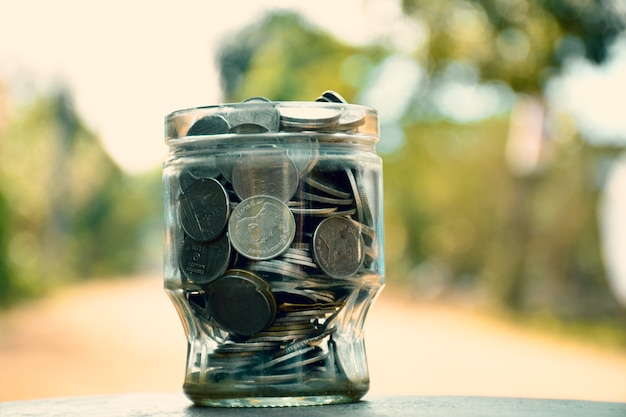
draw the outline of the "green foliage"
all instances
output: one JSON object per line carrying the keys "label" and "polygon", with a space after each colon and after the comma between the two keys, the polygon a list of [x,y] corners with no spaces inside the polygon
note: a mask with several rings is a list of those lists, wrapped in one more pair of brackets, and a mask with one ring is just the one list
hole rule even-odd
{"label": "green foliage", "polygon": [[514,176],[506,163],[505,152],[509,123],[503,119],[492,119],[476,125],[457,125],[446,122],[427,122],[407,127],[407,134],[411,139],[400,153],[389,158],[385,166],[387,261],[389,275],[395,279],[425,288],[434,277],[429,269],[425,275],[421,266],[434,260],[445,272],[445,286],[485,291],[493,300],[499,300],[516,309],[529,311],[554,310],[561,316],[578,317],[623,315],[623,310],[612,295],[604,274],[597,228],[597,205],[599,189],[595,172],[598,165],[615,151],[594,149],[583,145],[578,137],[568,142],[550,144],[550,160],[543,169],[529,177]]}
{"label": "green foliage", "polygon": [[[357,70],[365,63],[379,61],[383,55],[382,48],[366,48],[362,50],[341,43],[326,33],[310,25],[298,15],[290,12],[280,12],[267,16],[228,39],[221,46],[217,59],[221,72],[222,87],[227,101],[238,101],[255,96],[263,96],[270,97],[274,100],[313,100],[328,88],[342,92],[343,97],[350,98],[357,94],[365,79]],[[360,65],[356,68],[349,66],[356,59]]]}
{"label": "green foliage", "polygon": [[[115,165],[104,151],[97,137],[87,129],[72,108],[68,94],[62,90],[49,97],[41,97],[15,112],[0,135],[0,259],[0,305],[17,301],[20,297],[42,293],[55,284],[77,279],[131,272],[143,261],[142,244],[142,226],[160,213],[159,190],[154,194],[154,186],[141,188],[134,185],[139,179],[129,178]],[[150,182],[159,184],[160,175]]]}
{"label": "green foliage", "polygon": [[403,0],[403,8],[405,13],[425,24],[430,35],[426,54],[433,71],[439,71],[449,62],[459,60],[471,63],[476,66],[485,80],[503,80],[517,91],[538,92],[547,78],[557,73],[565,60],[572,56],[583,56],[599,64],[606,58],[608,46],[625,28],[624,16],[609,2],[601,0],[445,0],[441,1],[419,0]]}

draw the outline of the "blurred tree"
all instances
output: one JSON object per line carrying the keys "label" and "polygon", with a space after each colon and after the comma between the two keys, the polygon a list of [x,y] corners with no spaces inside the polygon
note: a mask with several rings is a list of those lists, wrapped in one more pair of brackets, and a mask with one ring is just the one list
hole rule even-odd
{"label": "blurred tree", "polygon": [[538,93],[547,79],[558,72],[567,59],[573,56],[585,57],[595,63],[602,63],[607,55],[608,47],[617,36],[623,33],[625,27],[624,12],[616,2],[604,0],[447,0],[434,2],[427,0],[403,0],[403,9],[407,15],[424,23],[429,33],[426,56],[433,72],[441,71],[450,61],[466,61],[478,68],[483,79],[495,79],[504,81],[517,91]]}
{"label": "blurred tree", "polygon": [[[579,136],[564,139],[553,124],[551,132],[546,117],[545,103],[541,98],[546,83],[573,57],[583,57],[598,65],[606,59],[610,45],[619,36],[624,34],[626,10],[615,2],[600,0],[573,1],[527,0],[450,0],[435,2],[424,0],[403,0],[403,10],[409,16],[424,25],[428,34],[424,50],[415,55],[429,68],[432,78],[436,78],[457,61],[474,68],[480,79],[504,81],[516,92],[535,96],[533,112],[542,114],[539,120],[513,111],[507,130],[497,135],[491,134],[484,123],[484,137],[492,148],[500,148],[502,154],[493,154],[484,149],[479,161],[474,161],[473,170],[482,171],[485,163],[500,169],[488,175],[490,191],[481,193],[479,199],[489,203],[493,215],[491,224],[482,224],[478,231],[492,230],[488,241],[489,252],[469,257],[484,259],[483,270],[477,277],[492,295],[517,309],[548,309],[571,315],[584,316],[594,311],[609,316],[621,310],[607,284],[599,248],[596,207],[599,190],[596,171],[607,154],[616,154],[617,150],[596,150],[585,144]],[[458,203],[464,207],[477,205],[476,200],[459,185],[467,181],[467,172],[451,169],[458,175],[454,180],[442,181],[439,185],[457,191]],[[520,167],[530,146],[541,152],[537,165],[527,170]],[[452,262],[452,269],[458,278],[468,276],[466,267]],[[467,142],[473,128],[466,125],[456,133]],[[428,195],[417,205],[428,205],[432,196]],[[514,110],[528,101],[521,95]],[[414,155],[413,167],[422,162],[419,156]],[[434,220],[435,224],[446,219],[446,215]],[[441,173],[429,172],[439,178]]]}
{"label": "blurred tree", "polygon": [[130,272],[142,261],[142,226],[159,214],[159,204],[149,204],[155,199],[146,197],[154,188],[141,189],[114,164],[103,149],[98,139],[84,124],[73,109],[69,93],[62,88],[52,95],[39,97],[14,112],[0,135],[0,252],[6,254],[0,263],[1,304],[13,301],[20,295],[42,293],[52,285],[74,279]]}
{"label": "blurred tree", "polygon": [[[598,168],[606,158],[612,158],[617,150],[592,148],[583,140],[566,117],[550,115],[541,93],[548,78],[557,75],[570,56],[578,56],[602,63],[612,40],[624,30],[624,19],[610,1],[470,0],[439,1],[407,0],[402,3],[407,17],[426,30],[420,46],[410,53],[426,70],[427,81],[395,122],[407,138],[398,151],[383,155],[385,163],[386,264],[389,278],[418,286],[422,294],[467,287],[517,310],[551,312],[566,317],[584,318],[596,315],[604,320],[623,320],[626,314],[611,292],[604,273],[599,244],[596,205],[601,183]],[[387,57],[399,53],[383,40],[366,47],[352,47],[312,27],[296,15],[282,12],[268,16],[234,34],[223,46],[217,58],[227,101],[262,95],[277,100],[312,100],[324,89],[336,89],[350,101],[363,97]],[[473,88],[481,87],[480,81],[501,80],[515,91],[514,105],[468,123],[460,123],[440,110],[436,98],[443,94],[442,83],[466,83],[470,78]],[[345,77],[345,69],[352,64],[353,77]],[[457,96],[452,97],[453,106],[462,106]]]}
{"label": "blurred tree", "polygon": [[[227,101],[238,101],[254,96],[266,96],[276,100],[313,100],[327,89],[341,90],[343,97],[350,98],[356,94],[367,80],[367,69],[385,56],[382,47],[360,48],[348,46],[310,24],[296,13],[288,12],[277,12],[260,19],[258,23],[245,28],[232,37],[225,39],[219,50],[217,58],[223,92]],[[350,56],[360,64],[350,66]]]}
{"label": "blurred tree", "polygon": [[0,192],[0,306],[5,304],[14,297],[13,290],[14,292],[12,271],[8,261],[9,243],[9,239],[10,211],[8,205],[4,197]]}

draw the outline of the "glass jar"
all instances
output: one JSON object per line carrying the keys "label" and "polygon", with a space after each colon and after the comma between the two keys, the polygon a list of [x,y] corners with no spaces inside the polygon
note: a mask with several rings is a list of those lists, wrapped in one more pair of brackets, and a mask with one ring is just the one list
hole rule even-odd
{"label": "glass jar", "polygon": [[164,221],[164,287],[181,318],[188,343],[184,392],[195,405],[230,407],[315,405],[358,401],[370,387],[364,343],[363,327],[367,311],[384,284],[382,164],[374,149],[378,139],[378,119],[374,109],[342,102],[272,102],[261,97],[238,103],[195,108],[173,112],[166,117],[166,142],[170,149],[163,171]]}

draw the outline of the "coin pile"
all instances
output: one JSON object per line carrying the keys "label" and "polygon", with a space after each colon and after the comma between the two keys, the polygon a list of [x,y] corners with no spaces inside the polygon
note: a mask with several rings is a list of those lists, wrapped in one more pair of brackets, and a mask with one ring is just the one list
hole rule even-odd
{"label": "coin pile", "polygon": [[[182,277],[182,288],[194,314],[217,343],[216,348],[207,353],[197,353],[195,366],[205,374],[201,378],[208,382],[230,381],[240,384],[276,384],[337,378],[337,373],[345,372],[338,355],[333,338],[349,299],[362,288],[368,277],[376,274],[377,244],[374,218],[363,183],[364,172],[355,161],[340,161],[320,155],[314,145],[293,149],[277,137],[275,141],[257,149],[218,155],[212,160],[185,167],[178,173],[178,223],[182,232],[177,257]],[[251,107],[206,116],[194,121],[186,136],[229,134],[254,134],[272,132],[349,132],[364,123],[364,114],[338,107],[280,107],[263,98],[245,100]],[[337,93],[326,91],[315,101],[346,103]]]}

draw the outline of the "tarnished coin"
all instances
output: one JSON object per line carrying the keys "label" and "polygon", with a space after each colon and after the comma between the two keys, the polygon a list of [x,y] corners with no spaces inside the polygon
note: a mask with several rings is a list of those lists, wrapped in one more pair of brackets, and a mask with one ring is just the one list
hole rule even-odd
{"label": "tarnished coin", "polygon": [[254,260],[264,260],[273,258],[283,253],[290,245],[295,235],[296,226],[294,217],[289,208],[285,203],[274,197],[266,195],[259,195],[245,199],[235,207],[228,223],[228,233],[232,245],[241,255]]}
{"label": "tarnished coin", "polygon": [[226,225],[230,210],[229,200],[227,193],[220,183],[216,179],[210,178],[203,178],[192,183],[179,198],[179,220],[184,231],[193,239],[199,241],[209,241],[214,239],[221,235]]}
{"label": "tarnished coin", "polygon": [[194,165],[187,167],[183,170],[181,172],[179,176],[179,186],[181,191],[184,192],[194,181],[204,178],[215,178],[220,175],[220,171],[214,158],[210,159],[207,158],[202,165]]}
{"label": "tarnished coin", "polygon": [[316,101],[322,102],[341,103],[347,103],[347,101],[338,93],[332,90],[326,90],[321,96],[316,99]]}
{"label": "tarnished coin", "polygon": [[229,240],[225,232],[218,238],[209,242],[199,242],[187,237],[184,242],[179,258],[180,269],[187,279],[197,284],[205,284],[221,276],[226,270],[229,264],[231,248]]}
{"label": "tarnished coin", "polygon": [[276,303],[267,283],[253,273],[240,270],[229,270],[220,278],[212,282],[207,289],[207,299],[208,309],[213,319],[226,330],[244,336],[248,336],[261,331],[273,321],[276,313]]}
{"label": "tarnished coin", "polygon": [[210,115],[202,118],[196,121],[189,129],[186,136],[212,135],[228,133],[230,127],[228,121],[223,117],[219,115]]}
{"label": "tarnished coin", "polygon": [[313,253],[317,264],[328,276],[335,278],[342,278],[351,276],[358,271],[362,264],[364,256],[364,243],[358,226],[350,219],[343,217],[330,217],[320,222],[313,236]]}
{"label": "tarnished coin", "polygon": [[232,182],[234,190],[242,200],[257,195],[269,195],[275,197],[284,202],[288,202],[295,193],[298,186],[299,178],[297,169],[293,162],[284,151],[268,151],[257,153],[253,152],[245,153],[235,162],[232,173]]}

